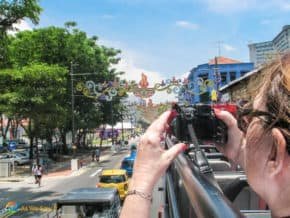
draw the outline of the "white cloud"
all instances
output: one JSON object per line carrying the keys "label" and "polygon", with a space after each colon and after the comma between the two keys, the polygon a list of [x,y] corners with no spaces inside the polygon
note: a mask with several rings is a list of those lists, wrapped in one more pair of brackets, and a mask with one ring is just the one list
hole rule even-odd
{"label": "white cloud", "polygon": [[232,12],[242,11],[248,9],[253,5],[255,4],[255,0],[203,0],[201,1],[208,5],[206,6],[210,9],[209,10],[216,12],[221,13],[227,12],[225,13]]}
{"label": "white cloud", "polygon": [[272,23],[273,21],[269,19],[263,19],[261,22],[262,25],[268,25]]}
{"label": "white cloud", "polygon": [[105,14],[100,17],[103,19],[105,19],[110,20],[115,18],[115,16],[110,14]]}
{"label": "white cloud", "polygon": [[278,0],[277,3],[278,5],[279,3],[280,8],[283,10],[289,11],[290,9],[290,1],[288,0]]}
{"label": "white cloud", "polygon": [[[156,83],[160,83],[163,79],[165,81],[168,79],[173,79],[160,72],[149,70],[139,66],[137,63],[143,63],[139,60],[143,60],[146,59],[142,53],[134,51],[122,43],[117,41],[101,40],[100,39],[99,43],[109,47],[112,47],[123,50],[120,56],[122,60],[118,64],[114,66],[117,70],[125,72],[126,74],[119,76],[129,81],[135,80],[138,84],[141,79],[141,74],[143,73],[148,77],[149,87],[153,87]],[[160,92],[157,91],[151,98],[154,104],[168,102],[172,102],[177,101],[177,96],[174,94],[168,94],[166,91]],[[188,77],[190,72],[183,73],[177,74],[174,75],[176,79],[181,79],[183,80]],[[133,94],[129,92],[129,96],[132,96]],[[145,99],[148,103],[149,98]]]}
{"label": "white cloud", "polygon": [[195,30],[199,28],[199,25],[195,23],[190,22],[183,20],[179,20],[181,21],[176,21],[175,24],[176,26],[187,29]]}
{"label": "white cloud", "polygon": [[230,51],[235,51],[236,49],[236,48],[232,46],[227,44],[223,44],[223,48],[227,51],[232,52]]}
{"label": "white cloud", "polygon": [[286,10],[286,11],[290,10],[290,1],[288,0],[199,0],[199,1],[207,6],[209,10],[218,13],[233,13],[245,11],[253,9],[254,10],[274,10],[272,9]]}
{"label": "white cloud", "polygon": [[13,35],[16,34],[18,32],[26,30],[32,30],[32,28],[25,20],[21,20],[21,21],[13,25],[14,30],[7,31],[9,32],[7,33]]}
{"label": "white cloud", "polygon": [[188,78],[188,77],[190,73],[191,72],[186,72],[184,73],[179,76],[176,77],[182,79]]}
{"label": "white cloud", "polygon": [[[122,71],[126,74],[119,76],[123,79],[130,81],[135,80],[138,84],[141,79],[141,74],[144,73],[147,77],[149,83],[149,87],[153,87],[156,83],[160,83],[161,81],[167,79],[171,79],[169,78],[165,78],[160,72],[156,72],[150,71],[136,65],[137,60],[140,59],[145,58],[140,55],[140,54],[133,51],[122,44],[122,43],[118,42],[114,42],[106,40],[101,40],[100,43],[105,45],[108,46],[112,46],[114,47],[122,50],[121,56],[121,60],[118,64],[114,66],[118,71]],[[157,103],[169,101],[169,102],[176,101],[177,99],[174,94],[167,94],[166,91],[162,91],[164,92],[155,92],[155,93],[151,98],[153,102],[153,103]]]}
{"label": "white cloud", "polygon": [[[135,80],[138,84],[141,79],[141,74],[144,73],[147,77],[149,85],[148,87],[153,87],[156,83],[160,83],[163,80],[169,78],[165,78],[158,72],[153,72],[139,67],[135,65],[133,57],[129,55],[123,54],[121,60],[118,65],[115,66],[117,70],[122,71],[126,72],[125,73],[125,74],[120,76],[123,78],[127,80]],[[176,97],[172,94],[168,94],[164,91],[162,92],[155,92],[155,93],[151,98],[153,102],[153,103],[157,103],[169,101],[176,101]]]}

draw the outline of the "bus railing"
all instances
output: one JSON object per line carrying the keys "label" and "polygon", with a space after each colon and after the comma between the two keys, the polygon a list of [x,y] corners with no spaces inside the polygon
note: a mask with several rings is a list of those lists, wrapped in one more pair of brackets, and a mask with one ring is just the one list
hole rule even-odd
{"label": "bus railing", "polygon": [[[201,173],[199,167],[188,157],[184,154],[180,154],[175,159],[167,172],[166,180],[167,202],[168,213],[170,218],[187,217],[215,217],[219,218],[243,217],[242,213],[239,210],[235,209],[216,184],[206,173]],[[169,148],[174,145],[170,138],[166,136],[166,146]]]}

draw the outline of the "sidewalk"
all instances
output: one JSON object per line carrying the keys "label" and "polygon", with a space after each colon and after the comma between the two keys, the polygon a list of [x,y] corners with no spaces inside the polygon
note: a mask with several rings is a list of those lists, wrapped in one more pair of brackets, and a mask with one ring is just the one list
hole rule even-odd
{"label": "sidewalk", "polygon": [[[90,152],[88,153],[82,154],[79,156],[77,156],[74,158],[72,156],[70,160],[63,162],[56,162],[51,164],[49,169],[47,173],[44,173],[43,178],[55,178],[60,177],[75,176],[79,175],[83,173],[90,168],[95,166],[97,163],[91,161],[91,156]],[[0,183],[5,182],[3,183],[17,182],[21,182],[31,178],[32,177],[31,173],[29,173],[19,176],[4,177],[0,177]],[[110,148],[105,150],[101,152],[100,162],[106,161],[107,160],[111,157],[113,153]],[[80,166],[79,170],[73,171],[71,169],[71,159],[80,159]]]}
{"label": "sidewalk", "polygon": [[[83,173],[87,170],[95,166],[97,166],[97,162],[92,162],[90,157],[91,156],[84,158],[81,160],[82,164],[81,164],[82,166],[78,169],[80,170],[73,171],[69,168],[53,172],[47,173],[49,174],[44,175],[44,178],[62,177],[67,176],[75,176],[79,175]],[[100,163],[109,160],[112,155],[113,154],[111,150],[106,150],[108,151],[103,151],[100,157]]]}

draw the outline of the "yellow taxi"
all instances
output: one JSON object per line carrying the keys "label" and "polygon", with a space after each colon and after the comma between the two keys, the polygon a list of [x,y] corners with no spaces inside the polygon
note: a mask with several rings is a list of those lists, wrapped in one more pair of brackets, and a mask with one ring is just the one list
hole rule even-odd
{"label": "yellow taxi", "polygon": [[97,185],[97,187],[109,188],[114,187],[112,188],[117,188],[119,195],[121,200],[124,200],[128,190],[129,180],[128,182],[128,177],[126,171],[127,170],[117,169],[106,169],[108,170],[103,170],[99,178],[99,182]]}

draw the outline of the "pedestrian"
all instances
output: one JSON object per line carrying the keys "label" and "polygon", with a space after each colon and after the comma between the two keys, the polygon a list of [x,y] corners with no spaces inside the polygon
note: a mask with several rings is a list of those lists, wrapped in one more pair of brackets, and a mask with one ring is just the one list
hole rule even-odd
{"label": "pedestrian", "polygon": [[36,172],[37,178],[37,182],[40,188],[41,185],[41,181],[43,172],[43,169],[41,165],[39,164],[37,167]]}
{"label": "pedestrian", "polygon": [[97,148],[96,147],[95,152],[96,161],[99,162],[100,156],[100,150],[101,149]]}
{"label": "pedestrian", "polygon": [[35,164],[33,164],[32,169],[32,173],[34,177],[35,181],[35,185],[37,182],[37,172],[36,174],[37,170],[37,165]]}

